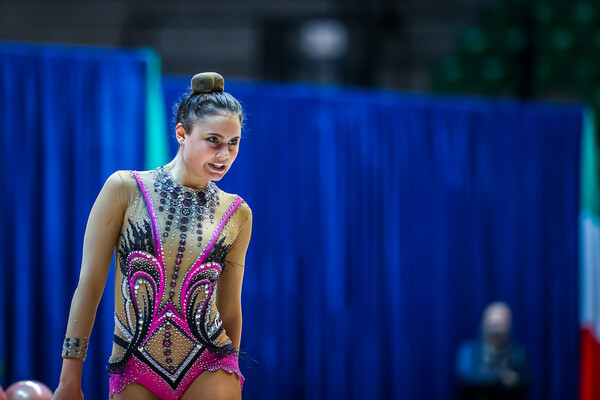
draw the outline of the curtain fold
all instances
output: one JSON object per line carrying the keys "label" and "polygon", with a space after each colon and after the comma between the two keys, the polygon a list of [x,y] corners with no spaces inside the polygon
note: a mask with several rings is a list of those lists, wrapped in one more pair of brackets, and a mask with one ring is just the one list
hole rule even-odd
{"label": "curtain fold", "polygon": [[[62,360],[60,356],[71,299],[78,280],[84,231],[89,211],[106,178],[117,169],[144,169],[146,75],[148,51],[123,51],[60,46],[43,46],[1,43],[0,48],[0,132],[2,140],[1,178],[2,196],[2,223],[0,229],[0,247],[2,292],[0,296],[0,360],[4,361],[5,371],[0,380],[3,387],[21,379],[35,379],[43,382],[53,389],[57,386]],[[83,377],[85,397],[89,399],[107,399],[107,374],[104,367],[110,354],[113,326],[113,287],[110,274],[95,323]]]}

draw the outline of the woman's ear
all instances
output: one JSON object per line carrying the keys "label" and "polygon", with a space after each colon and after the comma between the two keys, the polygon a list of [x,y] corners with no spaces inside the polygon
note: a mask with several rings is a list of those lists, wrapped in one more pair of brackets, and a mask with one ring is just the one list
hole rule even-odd
{"label": "woman's ear", "polygon": [[185,138],[186,131],[182,123],[178,123],[176,126],[175,132],[176,134],[176,138],[179,144],[182,145]]}

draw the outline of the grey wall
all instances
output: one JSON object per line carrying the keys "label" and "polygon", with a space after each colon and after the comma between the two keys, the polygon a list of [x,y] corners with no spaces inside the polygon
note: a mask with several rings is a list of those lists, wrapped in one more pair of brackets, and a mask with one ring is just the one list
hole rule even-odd
{"label": "grey wall", "polygon": [[[0,0],[0,40],[122,47],[152,46],[162,55],[164,73],[189,75],[201,70],[216,70],[229,78],[250,79],[301,80],[369,85],[415,91],[427,91],[429,87],[429,75],[433,61],[451,52],[457,32],[475,22],[478,12],[491,0],[411,0],[399,1],[281,0],[160,1],[118,0],[107,1],[93,0],[67,1]],[[311,72],[279,74],[268,68],[286,57],[277,50],[267,51],[264,44],[274,39],[264,27],[274,23],[282,25],[306,18],[329,18],[352,19],[354,26],[370,37],[368,41],[351,39],[350,44],[354,58],[345,60],[345,64],[362,64],[349,79],[320,77]],[[292,60],[281,66],[280,70],[290,71],[296,62]]]}

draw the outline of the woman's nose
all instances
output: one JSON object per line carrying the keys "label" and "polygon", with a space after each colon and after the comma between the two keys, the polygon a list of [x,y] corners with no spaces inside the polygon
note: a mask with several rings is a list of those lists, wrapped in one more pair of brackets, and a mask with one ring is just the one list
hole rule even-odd
{"label": "woman's nose", "polygon": [[229,158],[229,151],[227,147],[225,146],[224,148],[220,149],[217,153],[217,158],[226,160],[227,159]]}

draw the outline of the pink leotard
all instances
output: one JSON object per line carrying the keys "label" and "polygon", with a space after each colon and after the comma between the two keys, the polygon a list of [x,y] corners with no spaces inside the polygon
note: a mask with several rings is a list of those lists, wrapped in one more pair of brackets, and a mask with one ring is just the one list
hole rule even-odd
{"label": "pink leotard", "polygon": [[170,400],[179,399],[192,382],[204,371],[224,370],[237,375],[242,387],[244,379],[239,369],[236,350],[223,327],[217,307],[219,277],[226,268],[242,268],[251,228],[251,210],[240,197],[223,192],[212,183],[201,189],[191,189],[176,183],[167,167],[162,167],[152,171],[131,173],[130,177],[121,178],[132,188],[117,248],[117,264],[115,280],[115,331],[112,354],[109,363],[110,378],[109,382],[110,396],[123,390],[127,385],[136,382],[146,387],[160,398]]}

